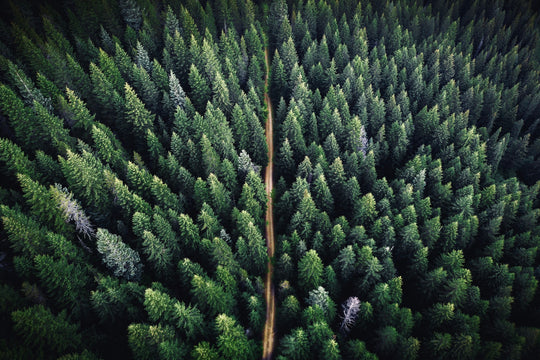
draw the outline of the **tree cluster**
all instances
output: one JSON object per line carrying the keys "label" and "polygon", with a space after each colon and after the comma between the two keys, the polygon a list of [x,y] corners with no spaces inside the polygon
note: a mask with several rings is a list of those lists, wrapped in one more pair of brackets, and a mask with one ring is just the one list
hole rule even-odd
{"label": "tree cluster", "polygon": [[447,2],[398,1],[394,2],[316,1],[273,1],[269,13],[269,43],[274,54],[271,69],[270,90],[276,109],[277,181],[275,212],[277,219],[276,287],[278,294],[278,359],[473,359],[534,358],[539,352],[540,298],[538,291],[540,234],[538,218],[539,164],[538,94],[537,17],[521,2],[522,8],[503,1]]}
{"label": "tree cluster", "polygon": [[250,359],[258,357],[264,322],[263,279],[267,264],[263,217],[267,202],[260,170],[268,163],[264,123],[266,112],[264,105],[264,36],[261,10],[250,1],[107,1],[91,1],[48,2],[37,6],[32,1],[12,2],[0,26],[0,109],[1,115],[0,162],[2,181],[0,192],[0,284],[0,352],[3,358],[21,358]]}
{"label": "tree cluster", "polygon": [[[6,5],[0,19],[0,351],[3,358],[90,359],[254,359],[260,357],[265,314],[264,283],[268,262],[264,233],[267,200],[261,173],[269,161],[263,122],[266,118],[265,91],[274,103],[275,185],[273,195],[277,241],[274,261],[277,304],[275,359],[534,359],[540,352],[540,219],[540,39],[537,14],[525,0],[426,1],[278,0],[272,2],[229,0],[124,0],[36,2],[22,0]],[[270,76],[265,87],[265,46],[270,50]]]}

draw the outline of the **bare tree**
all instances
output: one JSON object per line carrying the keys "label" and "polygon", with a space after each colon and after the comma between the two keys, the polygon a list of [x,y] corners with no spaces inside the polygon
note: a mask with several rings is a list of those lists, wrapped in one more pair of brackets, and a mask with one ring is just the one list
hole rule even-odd
{"label": "bare tree", "polygon": [[359,311],[360,301],[357,297],[349,297],[346,302],[342,305],[343,313],[342,318],[342,322],[340,327],[340,331],[344,332],[348,332],[355,322]]}
{"label": "bare tree", "polygon": [[62,187],[60,184],[56,184],[54,190],[55,195],[58,205],[63,212],[67,223],[73,221],[77,231],[87,238],[90,239],[95,236],[95,230],[88,217],[75,198],[73,198],[73,194],[66,188]]}

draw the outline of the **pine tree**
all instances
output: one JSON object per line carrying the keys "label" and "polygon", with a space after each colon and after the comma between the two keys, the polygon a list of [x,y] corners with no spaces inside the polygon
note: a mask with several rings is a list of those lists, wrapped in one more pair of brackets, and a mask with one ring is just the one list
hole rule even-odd
{"label": "pine tree", "polygon": [[239,216],[237,226],[241,235],[245,241],[245,247],[239,248],[238,253],[240,264],[251,273],[254,274],[262,275],[266,268],[266,261],[267,253],[265,247],[265,242],[259,230],[253,221],[253,217],[245,211],[242,211]]}
{"label": "pine tree", "polygon": [[265,132],[260,122],[257,118],[254,112],[246,114],[247,122],[248,137],[252,140],[247,143],[247,149],[252,156],[255,163],[263,168],[267,166],[268,160],[268,155],[267,157],[268,147],[266,141]]}
{"label": "pine tree", "polygon": [[285,74],[290,78],[293,67],[298,64],[298,57],[293,39],[290,37],[280,45],[279,52],[282,58]]}
{"label": "pine tree", "polygon": [[152,63],[152,69],[151,78],[160,92],[167,92],[169,89],[169,76],[167,72],[155,57]]}
{"label": "pine tree", "polygon": [[206,176],[218,173],[219,169],[219,164],[220,160],[219,156],[213,147],[210,141],[204,133],[201,140],[201,151],[202,159]]}
{"label": "pine tree", "polygon": [[219,359],[219,355],[217,350],[207,342],[203,341],[195,346],[190,355],[194,358],[192,359],[201,360],[215,360]]}
{"label": "pine tree", "polygon": [[223,359],[250,359],[255,356],[253,342],[247,338],[241,326],[237,324],[235,320],[225,314],[219,314],[216,319],[216,329],[218,333],[217,343],[217,347]]}
{"label": "pine tree", "polygon": [[141,99],[144,104],[151,112],[156,113],[160,102],[160,94],[156,85],[152,79],[147,71],[142,67],[134,64],[133,67],[132,74],[134,82],[135,87]]}
{"label": "pine tree", "polygon": [[218,179],[216,175],[211,172],[207,180],[209,193],[210,203],[212,207],[221,218],[226,218],[227,214],[229,214],[231,209],[230,207],[231,197],[230,193]]}
{"label": "pine tree", "polygon": [[212,101],[215,107],[221,109],[227,116],[230,112],[231,108],[230,110],[231,105],[229,91],[225,82],[222,77],[221,72],[216,72],[215,77],[212,81],[212,90],[213,96]]}
{"label": "pine tree", "polygon": [[291,148],[293,152],[294,159],[301,159],[305,155],[307,150],[300,123],[297,115],[292,109],[288,114],[282,126],[282,137],[289,139]]}
{"label": "pine tree", "polygon": [[288,83],[284,66],[280,56],[279,52],[276,50],[272,60],[270,75],[269,84],[269,90],[273,99],[277,99],[280,95],[286,96],[289,94],[288,87]]}
{"label": "pine tree", "polygon": [[270,35],[271,44],[276,47],[280,45],[289,38],[292,34],[291,26],[289,21],[288,12],[288,7],[286,1],[280,0],[272,3],[268,20],[269,25],[271,30]]}
{"label": "pine tree", "polygon": [[219,221],[210,205],[203,203],[199,214],[197,218],[199,225],[199,227],[202,232],[203,237],[207,239],[212,239],[217,236],[221,228],[220,222]]}
{"label": "pine tree", "polygon": [[[47,255],[39,255],[34,258],[34,265],[39,278],[50,296],[54,299],[57,305],[65,308],[70,309],[75,316],[81,316],[87,309],[88,303],[87,292],[86,288],[90,282],[90,278],[86,269],[81,264],[70,264],[65,257],[57,259]],[[49,235],[49,240],[53,241],[52,237],[56,237],[53,235]]]}
{"label": "pine tree", "polygon": [[136,323],[133,323],[128,326],[128,343],[135,358],[143,360],[150,359],[155,355],[159,354],[159,350],[164,343],[173,341],[175,337],[174,329],[170,326],[164,326],[160,324],[156,325],[152,325]]}
{"label": "pine tree", "polygon": [[138,253],[123,242],[120,236],[112,234],[105,229],[98,228],[96,234],[98,252],[102,254],[105,265],[112,270],[115,276],[119,277],[123,277],[129,280],[139,280],[142,270],[142,265]]}
{"label": "pine tree", "polygon": [[304,329],[300,328],[295,328],[291,334],[285,335],[282,339],[280,343],[280,350],[283,355],[289,358],[299,360],[306,360],[310,358],[310,343],[308,335]]}
{"label": "pine tree", "polygon": [[25,107],[23,102],[15,93],[12,89],[2,84],[0,87],[0,108],[3,114],[7,116],[11,126],[14,131],[17,142],[20,142],[22,146],[32,150],[39,148],[40,146],[36,136],[39,129],[31,109]]}
{"label": "pine tree", "polygon": [[293,177],[294,173],[294,155],[288,139],[289,138],[285,138],[279,150],[278,157],[277,161],[279,165],[278,168],[285,178],[289,180]]}
{"label": "pine tree", "polygon": [[119,42],[115,42],[115,50],[114,61],[123,78],[128,81],[132,81],[132,76],[131,72],[133,68],[133,62],[128,53],[124,50]]}
{"label": "pine tree", "polygon": [[321,356],[327,359],[337,360],[341,359],[341,356],[339,348],[338,343],[335,339],[330,339],[325,342],[325,344]]}
{"label": "pine tree", "polygon": [[169,322],[174,315],[174,311],[175,301],[169,297],[169,295],[158,290],[147,288],[144,293],[144,303],[145,309],[148,314],[149,319],[153,322],[160,322],[162,321]]}
{"label": "pine tree", "polygon": [[34,162],[30,160],[19,146],[8,139],[4,138],[0,138],[0,158],[7,168],[12,175],[19,174],[23,174],[33,179],[37,179],[38,175],[36,172],[36,167]]}
{"label": "pine tree", "polygon": [[113,119],[122,113],[124,106],[124,100],[120,94],[115,90],[113,85],[107,78],[100,68],[93,63],[90,63],[90,74],[92,85],[92,91],[95,98],[98,102],[98,105],[103,109],[101,112],[106,118]]}
{"label": "pine tree", "polygon": [[66,158],[59,157],[61,168],[69,186],[70,190],[72,190],[77,198],[81,200],[85,206],[93,211],[97,210],[104,215],[108,210],[111,200],[107,191],[108,187],[103,176],[103,171],[102,164],[91,154],[85,151],[80,154],[75,154],[68,150]]}
{"label": "pine tree", "polygon": [[219,314],[231,314],[235,305],[235,301],[231,294],[225,292],[222,286],[209,279],[205,279],[198,275],[194,275],[191,282],[192,287],[191,291],[194,297],[197,299],[202,311],[207,312],[212,316]]}
{"label": "pine tree", "polygon": [[79,325],[70,322],[65,310],[56,315],[42,305],[35,305],[23,310],[18,310],[11,313],[11,317],[14,324],[14,329],[23,339],[25,344],[37,352],[44,352],[53,353],[59,355],[64,353],[69,350],[74,350],[83,344],[81,335],[78,331]]}
{"label": "pine tree", "polygon": [[94,123],[95,115],[91,114],[83,100],[77,96],[73,90],[67,88],[66,91],[67,97],[67,101],[63,103],[63,111],[64,117],[69,125],[73,128],[77,128],[82,129],[88,131]]}
{"label": "pine tree", "polygon": [[306,300],[309,305],[313,307],[318,306],[323,312],[327,321],[331,323],[335,315],[335,304],[329,296],[328,292],[321,285],[319,287],[310,291],[307,299]]}
{"label": "pine tree", "polygon": [[205,111],[207,102],[210,98],[211,91],[206,79],[202,77],[196,65],[192,64],[190,68],[189,75],[189,83],[191,90],[190,97],[193,101],[196,110],[202,113]]}
{"label": "pine tree", "polygon": [[24,254],[32,257],[36,255],[46,253],[46,243],[45,239],[46,229],[41,226],[35,219],[24,214],[19,210],[10,208],[4,205],[3,204],[0,208],[2,216],[2,220],[4,228],[8,236],[7,237],[11,244],[10,245],[15,252]]}
{"label": "pine tree", "polygon": [[99,67],[107,79],[113,87],[117,92],[121,92],[125,82],[117,66],[112,58],[102,49],[99,49]]}
{"label": "pine tree", "polygon": [[124,117],[126,122],[132,126],[133,134],[139,139],[145,139],[147,130],[153,130],[154,124],[154,115],[147,110],[131,86],[126,83],[125,86],[125,102]]}
{"label": "pine tree", "polygon": [[178,107],[184,110],[186,103],[186,95],[180,83],[172,70],[171,69],[169,76],[169,94],[171,101],[171,107],[174,111]]}
{"label": "pine tree", "polygon": [[45,150],[52,149],[58,153],[63,154],[66,150],[74,147],[75,139],[70,136],[68,129],[64,128],[62,119],[54,115],[45,107],[39,102],[35,101],[33,105],[34,114],[36,119],[39,119],[39,130],[46,145],[42,146]]}
{"label": "pine tree", "polygon": [[135,64],[144,69],[149,73],[153,72],[152,71],[152,64],[147,51],[142,44],[138,41],[137,42],[135,52]]}
{"label": "pine tree", "polygon": [[300,261],[298,265],[298,270],[299,284],[304,293],[306,293],[322,284],[322,280],[323,266],[320,258],[315,250],[309,250],[303,257]]}
{"label": "pine tree", "polygon": [[159,277],[168,277],[172,271],[172,260],[173,254],[170,248],[165,244],[150,231],[144,230],[142,236],[142,242],[143,250],[154,270]]}
{"label": "pine tree", "polygon": [[34,181],[25,175],[19,174],[17,175],[24,197],[31,208],[32,212],[42,223],[47,224],[53,229],[63,234],[68,234],[70,230],[65,221],[62,211],[57,205],[53,198],[53,192],[38,182]]}
{"label": "pine tree", "polygon": [[177,302],[174,304],[173,317],[176,322],[176,328],[180,330],[187,338],[191,340],[204,333],[205,329],[203,314],[199,311],[197,307],[192,306],[188,305],[187,307],[184,303],[179,303]]}
{"label": "pine tree", "polygon": [[351,245],[342,248],[337,258],[339,266],[338,268],[342,278],[345,280],[349,280],[356,271],[356,255]]}

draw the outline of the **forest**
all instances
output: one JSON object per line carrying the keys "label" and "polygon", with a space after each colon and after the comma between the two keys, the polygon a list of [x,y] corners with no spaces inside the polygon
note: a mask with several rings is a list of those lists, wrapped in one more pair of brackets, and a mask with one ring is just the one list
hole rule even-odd
{"label": "forest", "polygon": [[540,75],[540,6],[528,0],[270,0],[64,0],[54,1],[6,0],[0,12],[0,359],[160,359],[229,360],[537,359],[540,352]]}

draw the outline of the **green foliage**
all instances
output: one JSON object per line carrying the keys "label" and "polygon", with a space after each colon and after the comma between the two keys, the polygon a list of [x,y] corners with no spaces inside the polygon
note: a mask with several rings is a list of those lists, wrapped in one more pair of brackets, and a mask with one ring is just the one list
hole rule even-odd
{"label": "green foliage", "polygon": [[174,340],[174,329],[169,326],[141,324],[139,323],[133,323],[128,326],[128,342],[133,354],[134,358],[139,359],[152,359],[160,350],[163,347]]}
{"label": "green foliage", "polygon": [[207,101],[210,99],[211,90],[206,79],[201,75],[196,65],[192,64],[189,71],[189,84],[191,88],[190,99],[193,99],[194,105],[197,110],[201,113],[205,111]]}
{"label": "green foliage", "polygon": [[184,334],[185,338],[192,339],[204,332],[204,321],[203,316],[196,307],[187,306],[170,297],[165,293],[163,293],[158,290],[146,289],[145,294],[144,306],[148,314],[149,319],[153,322],[161,322],[173,325]]}
{"label": "green foliage", "polygon": [[322,284],[322,280],[323,266],[320,258],[315,250],[309,250],[302,258],[298,264],[298,271],[299,283],[304,292],[308,292],[313,289],[318,287]]}
{"label": "green foliage", "polygon": [[0,158],[5,165],[5,167],[12,175],[19,174],[23,174],[28,176],[33,179],[35,179],[39,176],[36,173],[36,167],[33,161],[30,160],[19,146],[8,139],[2,138],[0,140]]}
{"label": "green foliage", "polygon": [[22,338],[25,345],[30,347],[38,353],[48,352],[47,353],[61,354],[68,350],[77,350],[82,344],[82,337],[78,330],[79,326],[68,321],[66,311],[64,311],[56,315],[42,305],[36,305],[22,310],[13,311],[11,315],[16,333]]}
{"label": "green foliage", "polygon": [[227,313],[232,314],[235,301],[231,294],[225,292],[222,286],[210,279],[205,279],[198,275],[194,275],[191,281],[192,293],[195,298],[200,299],[199,302],[202,311],[207,312],[212,316],[222,313],[227,314]]}
{"label": "green foliage", "polygon": [[114,322],[126,318],[133,321],[140,318],[142,301],[144,297],[144,288],[139,284],[132,282],[121,282],[116,278],[107,276],[99,279],[96,290],[91,292],[91,303],[93,308],[96,312],[101,322],[105,323]]}
{"label": "green foliage", "polygon": [[254,349],[254,345],[253,341],[248,340],[241,326],[238,325],[234,319],[224,314],[219,314],[215,320],[216,330],[218,333],[217,344],[217,348],[223,359],[249,359],[255,357]]}
{"label": "green foliage", "polygon": [[[265,316],[264,281],[269,260],[275,267],[276,322],[275,359],[414,359],[533,358],[538,352],[539,202],[539,161],[538,8],[525,1],[424,2],[284,1],[173,1],[135,0],[34,4],[21,0],[8,6],[3,13],[0,65],[0,166],[4,176],[0,193],[1,237],[0,268],[13,276],[2,277],[0,351],[6,358],[159,358],[234,359],[259,357]],[[275,254],[269,259],[265,241],[267,197],[263,176],[269,160],[274,160],[273,189]],[[266,110],[274,114],[273,134],[265,134]],[[274,136],[275,147],[269,149],[266,136]]]}
{"label": "green foliage", "polygon": [[70,188],[79,199],[88,207],[99,211],[106,212],[110,203],[110,199],[107,193],[107,187],[103,175],[103,166],[95,156],[85,150],[80,154],[74,153],[68,150],[66,158],[59,157],[61,168],[64,175]]}
{"label": "green foliage", "polygon": [[128,280],[137,280],[140,278],[142,270],[139,254],[123,242],[120,236],[112,234],[106,229],[98,228],[96,234],[97,251],[103,256],[102,261],[109,269],[113,271],[114,275],[118,277],[123,277]]}
{"label": "green foliage", "polygon": [[154,115],[147,110],[131,86],[126,83],[125,88],[125,108],[124,113],[125,121],[132,126],[133,135],[139,138],[145,138],[147,130],[153,130],[154,119]]}
{"label": "green foliage", "polygon": [[9,240],[11,248],[17,253],[20,253],[32,257],[46,252],[46,243],[44,239],[46,234],[46,229],[41,226],[37,221],[21,212],[20,210],[11,208],[2,204],[0,208],[2,216],[3,229],[7,234],[7,239]]}

